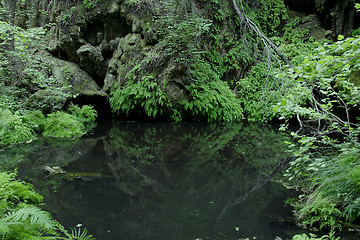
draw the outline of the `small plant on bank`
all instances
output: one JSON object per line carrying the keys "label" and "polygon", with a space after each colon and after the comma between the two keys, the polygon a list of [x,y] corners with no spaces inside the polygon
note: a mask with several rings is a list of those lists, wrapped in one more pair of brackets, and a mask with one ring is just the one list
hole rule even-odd
{"label": "small plant on bank", "polygon": [[85,105],[81,108],[74,106],[69,109],[69,113],[58,111],[44,116],[41,111],[30,111],[23,115],[17,113],[13,113],[7,109],[0,109],[0,146],[5,146],[17,143],[22,143],[36,139],[38,136],[64,138],[77,138],[82,136],[89,130],[95,126],[95,122],[97,115],[96,111],[94,110],[92,106]]}
{"label": "small plant on bank", "polygon": [[326,235],[319,237],[318,237],[314,234],[310,233],[309,235],[305,234],[300,234],[293,236],[292,240],[338,240],[341,238],[337,238],[331,235]]}

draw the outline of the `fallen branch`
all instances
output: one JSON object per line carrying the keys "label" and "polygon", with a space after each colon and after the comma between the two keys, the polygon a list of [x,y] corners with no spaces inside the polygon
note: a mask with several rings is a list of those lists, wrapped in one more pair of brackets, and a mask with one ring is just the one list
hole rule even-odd
{"label": "fallen branch", "polygon": [[240,0],[241,5],[241,9],[239,6],[237,0],[233,0],[233,4],[236,12],[242,24],[244,24],[250,29],[254,31],[257,36],[261,39],[264,44],[268,59],[272,56],[271,50],[273,50],[285,63],[291,67],[292,67],[291,63],[290,62],[286,57],[277,47],[272,41],[263,34],[253,21],[252,21],[245,15],[244,10],[242,3],[242,0]]}

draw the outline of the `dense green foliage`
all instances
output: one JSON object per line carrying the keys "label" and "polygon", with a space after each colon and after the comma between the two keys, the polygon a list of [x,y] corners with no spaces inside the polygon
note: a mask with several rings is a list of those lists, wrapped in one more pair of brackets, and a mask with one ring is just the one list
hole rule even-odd
{"label": "dense green foliage", "polygon": [[44,48],[45,28],[30,28],[25,30],[10,23],[1,21],[0,24],[0,47],[2,50],[0,53],[0,147],[16,143],[25,142],[35,139],[39,136],[52,137],[62,137],[73,138],[82,136],[93,126],[97,115],[91,106],[84,106],[81,108],[75,106],[68,108],[69,114],[60,110],[66,101],[70,96],[69,89],[71,86],[57,82],[51,74],[48,63],[45,63],[36,53]]}
{"label": "dense green foliage", "polygon": [[256,14],[256,18],[258,21],[260,25],[263,32],[268,36],[273,36],[278,34],[281,26],[283,24],[289,19],[288,15],[287,10],[282,0],[275,0],[273,1],[265,1],[261,2],[259,10],[257,10]]}
{"label": "dense green foliage", "polygon": [[7,110],[1,110],[0,115],[0,145],[4,146],[10,144],[20,142],[25,142],[34,139],[36,136],[34,129],[28,124],[24,121],[23,117],[18,114],[13,114],[10,110],[6,109]]}
{"label": "dense green foliage", "polygon": [[95,110],[90,106],[85,105],[81,108],[75,106],[68,109],[69,113],[59,111],[45,115],[39,110],[30,111],[23,115],[21,115],[17,112],[14,113],[8,109],[0,109],[0,146],[4,146],[16,143],[21,143],[33,140],[39,136],[50,137],[55,137],[76,138],[85,134],[88,130],[92,128],[97,115]]}
{"label": "dense green foliage", "polygon": [[235,96],[231,91],[227,83],[220,80],[219,76],[211,67],[208,63],[198,60],[191,67],[191,76],[192,82],[186,89],[190,99],[185,99],[178,103],[178,106],[171,102],[163,90],[165,86],[160,88],[153,75],[147,75],[143,76],[138,81],[135,75],[140,69],[140,65],[135,66],[126,76],[129,80],[126,83],[124,87],[118,86],[111,92],[110,103],[114,111],[128,114],[132,113],[132,110],[141,107],[147,116],[156,117],[166,116],[171,119],[177,121],[184,119],[193,119],[209,121],[232,121],[242,119],[242,109]]}
{"label": "dense green foliage", "polygon": [[[291,95],[286,98],[284,104],[277,105],[274,109],[286,118],[297,116],[301,127],[309,126],[312,130],[311,136],[292,133],[298,140],[300,148],[295,145],[290,145],[298,159],[292,162],[287,174],[290,180],[303,187],[306,194],[295,204],[298,218],[306,225],[316,225],[322,228],[326,228],[334,232],[336,228],[340,229],[345,222],[353,223],[360,218],[360,189],[358,184],[359,146],[358,140],[359,128],[356,114],[359,106],[359,86],[356,79],[351,77],[353,73],[358,71],[360,66],[360,38],[351,38],[345,39],[340,35],[341,40],[333,44],[320,46],[314,53],[305,58],[303,62],[286,76],[288,81],[293,81],[298,90],[296,95]],[[299,96],[309,99],[308,104],[301,104],[298,100]],[[300,120],[299,116],[305,120]]]}
{"label": "dense green foliage", "polygon": [[159,9],[157,11],[155,18],[155,23],[157,27],[157,34],[161,40],[161,50],[163,55],[165,53],[175,57],[177,62],[187,62],[192,63],[203,52],[201,44],[201,37],[210,30],[211,21],[205,17],[203,12],[197,8],[191,3],[175,1],[176,0],[171,0],[163,3],[164,5]]}
{"label": "dense green foliage", "polygon": [[[234,15],[228,2],[213,1],[202,10],[191,2],[181,1],[169,1],[160,5],[159,9],[154,9],[154,28],[159,41],[153,51],[149,52],[143,61],[137,62],[125,77],[125,83],[116,83],[110,94],[110,103],[115,113],[131,115],[137,111],[146,116],[176,120],[227,121],[242,120],[244,116],[243,104],[236,98],[236,93],[232,91],[236,82],[234,75],[241,74],[245,66],[250,65],[259,52],[254,45],[256,41],[253,35],[249,35],[249,42],[237,36],[238,20],[234,19]],[[179,65],[187,80],[182,79],[186,97],[175,103],[167,97],[166,88],[169,79],[159,80],[160,69],[148,71],[149,66],[155,65],[161,61],[167,61],[174,58],[175,64]],[[209,20],[209,12],[214,13]],[[230,21],[219,21],[226,19]]]}
{"label": "dense green foliage", "polygon": [[209,121],[229,121],[240,120],[242,117],[242,109],[237,98],[236,100],[235,95],[230,89],[226,82],[221,81],[219,74],[211,68],[211,65],[204,61],[199,60],[192,65],[191,75],[193,83],[188,86],[186,90],[189,92],[190,100],[184,100],[179,104],[183,105],[185,110],[192,114],[194,119],[203,119]]}

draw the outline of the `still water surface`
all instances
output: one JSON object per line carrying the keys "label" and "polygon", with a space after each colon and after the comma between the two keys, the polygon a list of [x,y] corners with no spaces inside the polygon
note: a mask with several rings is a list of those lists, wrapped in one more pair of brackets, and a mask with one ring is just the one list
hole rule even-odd
{"label": "still water surface", "polygon": [[[69,228],[81,224],[99,240],[152,240],[239,239],[244,238],[269,240],[278,237],[284,239],[301,231],[291,221],[291,209],[283,203],[289,197],[294,197],[295,193],[291,192],[275,181],[281,174],[286,146],[287,137],[270,126],[221,123],[214,124],[196,123],[151,123],[118,122],[99,125],[93,133],[76,142],[39,141],[6,151],[13,160],[7,162],[18,162],[19,175],[27,181],[32,182],[38,191],[45,196],[46,207],[56,219]],[[42,169],[46,166],[62,166],[66,174],[45,176]]]}

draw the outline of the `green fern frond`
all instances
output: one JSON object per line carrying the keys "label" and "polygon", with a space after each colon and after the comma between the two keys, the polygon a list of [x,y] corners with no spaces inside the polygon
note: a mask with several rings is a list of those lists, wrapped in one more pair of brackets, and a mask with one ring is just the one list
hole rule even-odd
{"label": "green fern frond", "polygon": [[5,219],[0,219],[0,235],[1,237],[1,233],[5,233],[9,231],[10,229],[10,223],[4,220]]}
{"label": "green fern frond", "polygon": [[46,212],[35,206],[28,205],[24,205],[20,207],[20,208],[13,212],[7,215],[5,219],[11,222],[24,222],[29,221],[31,225],[38,225],[46,229],[54,229],[54,225],[52,220],[50,214]]}
{"label": "green fern frond", "polygon": [[73,238],[73,239],[80,240],[95,240],[95,238],[91,235],[87,235],[88,233],[86,228],[85,227],[82,231],[80,228],[74,228],[71,230],[71,234]]}
{"label": "green fern frond", "polygon": [[68,232],[59,222],[55,221],[54,220],[54,225],[57,229],[59,231],[66,237],[62,238],[59,239],[75,240],[95,240],[95,238],[91,235],[87,235],[88,233],[86,228],[84,228],[82,232],[80,228],[75,228],[71,229],[71,233]]}

